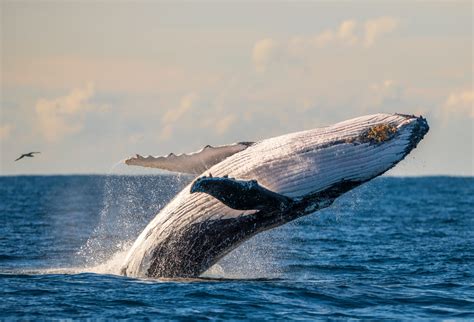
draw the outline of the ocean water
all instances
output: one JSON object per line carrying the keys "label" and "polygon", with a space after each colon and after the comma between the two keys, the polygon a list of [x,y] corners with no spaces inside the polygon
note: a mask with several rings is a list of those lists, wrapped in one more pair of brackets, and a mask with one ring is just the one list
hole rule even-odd
{"label": "ocean water", "polygon": [[382,177],[360,187],[338,199],[332,207],[259,235],[241,246],[197,280],[167,280],[137,279],[116,275],[129,246],[151,219],[191,178],[183,176],[112,176],[24,176],[0,177],[0,319],[97,318],[168,319],[268,319],[272,320],[346,318],[377,319],[474,319],[474,178],[433,177],[407,178]]}

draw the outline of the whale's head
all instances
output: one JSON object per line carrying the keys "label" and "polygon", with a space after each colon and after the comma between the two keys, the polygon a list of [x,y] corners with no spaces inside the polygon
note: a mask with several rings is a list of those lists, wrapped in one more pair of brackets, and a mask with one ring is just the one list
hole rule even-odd
{"label": "whale's head", "polygon": [[426,119],[412,115],[398,114],[374,114],[353,119],[322,128],[291,134],[290,136],[271,139],[261,142],[268,146],[263,150],[269,150],[273,147],[280,145],[278,154],[285,157],[273,158],[272,153],[266,154],[262,152],[262,158],[267,158],[256,167],[255,174],[272,173],[272,175],[259,175],[260,182],[270,189],[292,197],[299,197],[342,186],[347,187],[341,193],[357,185],[382,174],[394,166],[417,146],[429,129]]}

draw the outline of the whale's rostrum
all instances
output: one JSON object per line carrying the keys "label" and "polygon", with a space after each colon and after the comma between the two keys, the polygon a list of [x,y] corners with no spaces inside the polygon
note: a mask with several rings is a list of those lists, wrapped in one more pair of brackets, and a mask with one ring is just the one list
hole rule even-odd
{"label": "whale's rostrum", "polygon": [[196,168],[203,172],[177,195],[148,225],[134,243],[129,251],[121,272],[128,276],[169,277],[194,277],[198,276],[243,242],[256,234],[329,206],[337,197],[351,189],[382,174],[397,164],[413,149],[428,131],[428,125],[425,118],[401,114],[376,114],[357,118],[321,128],[284,135],[253,143],[248,142],[215,148],[207,147],[199,152],[188,155],[144,158],[139,156],[126,160],[127,164],[149,166],[196,174]]}

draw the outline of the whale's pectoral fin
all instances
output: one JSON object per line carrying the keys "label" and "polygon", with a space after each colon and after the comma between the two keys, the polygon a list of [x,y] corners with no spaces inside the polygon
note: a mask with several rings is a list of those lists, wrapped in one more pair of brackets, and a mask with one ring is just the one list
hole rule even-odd
{"label": "whale's pectoral fin", "polygon": [[210,176],[198,178],[191,186],[191,193],[202,192],[212,196],[231,208],[239,210],[251,210],[274,209],[279,209],[283,210],[290,206],[294,201],[290,198],[274,192],[259,185],[256,180],[238,180],[226,177],[214,177]]}
{"label": "whale's pectoral fin", "polygon": [[199,151],[193,153],[176,155],[172,153],[166,156],[145,156],[137,155],[124,161],[127,165],[131,165],[155,168],[176,172],[195,174],[199,174],[228,157],[245,149],[254,143],[252,142],[240,142],[235,144],[213,147],[208,145]]}

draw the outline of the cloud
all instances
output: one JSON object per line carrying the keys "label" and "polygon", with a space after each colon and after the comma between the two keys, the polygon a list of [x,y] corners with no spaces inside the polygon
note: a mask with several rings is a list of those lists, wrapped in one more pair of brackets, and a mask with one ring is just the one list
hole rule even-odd
{"label": "cloud", "polygon": [[257,72],[261,72],[265,71],[266,66],[272,55],[277,47],[277,42],[271,38],[267,38],[258,41],[254,46],[252,56]]}
{"label": "cloud", "polygon": [[187,95],[182,98],[178,107],[167,111],[162,118],[162,123],[164,124],[173,123],[177,121],[186,113],[193,107],[193,105],[197,98],[197,95],[194,93],[192,93]]}
{"label": "cloud", "polygon": [[177,108],[167,110],[161,119],[162,128],[161,130],[160,137],[162,140],[166,140],[170,138],[173,134],[173,130],[177,122],[181,120],[187,114],[192,110],[199,96],[195,93],[190,93],[181,98],[180,103]]}
{"label": "cloud", "polygon": [[0,140],[5,140],[9,138],[13,129],[13,126],[10,124],[5,124],[0,126]]}
{"label": "cloud", "polygon": [[[406,87],[398,81],[391,79],[386,79],[379,82],[375,82],[369,85],[365,91],[361,92],[361,106],[365,113],[382,112],[386,112],[393,113],[397,112],[404,113],[413,113],[411,110],[414,107],[408,102],[413,102],[408,96]],[[409,106],[410,110],[409,110],[403,110]]]}
{"label": "cloud", "polygon": [[373,46],[380,37],[385,34],[394,31],[398,24],[398,20],[392,17],[380,17],[360,23],[352,19],[342,21],[337,28],[325,30],[315,35],[305,36],[296,36],[286,40],[278,42],[271,38],[266,38],[256,42],[253,49],[252,56],[254,65],[257,72],[264,72],[271,61],[278,57],[285,57],[289,60],[295,57],[300,57],[308,54],[308,52],[330,46],[350,46],[369,47]]}
{"label": "cloud", "polygon": [[210,86],[219,82],[220,72],[214,70],[203,64],[191,65],[175,64],[157,59],[147,59],[130,57],[126,58],[113,56],[101,57],[91,57],[72,55],[31,57],[27,59],[21,55],[16,57],[3,66],[2,75],[3,84],[10,86],[21,86],[38,88],[44,90],[52,90],[74,88],[82,86],[85,80],[93,80],[95,90],[102,91],[135,94],[156,94],[157,90],[163,93],[181,93],[184,88],[202,88]]}
{"label": "cloud", "polygon": [[53,99],[41,99],[37,101],[35,108],[38,119],[38,124],[40,132],[48,141],[56,141],[65,136],[80,132],[83,127],[86,114],[92,111],[104,111],[108,107],[94,105],[89,102],[94,93],[94,86],[90,83],[83,88],[73,89],[69,95]]}
{"label": "cloud", "polygon": [[443,116],[444,117],[448,118],[453,115],[461,115],[466,116],[470,118],[474,118],[474,90],[470,89],[471,90],[462,90],[453,92],[449,95],[441,109]]}
{"label": "cloud", "polygon": [[219,95],[215,93],[199,94],[193,92],[182,96],[177,107],[167,110],[161,118],[161,127],[158,138],[162,141],[167,141],[180,136],[188,136],[197,133],[205,133],[212,136],[216,134],[221,135],[226,134],[233,125],[238,121],[238,117],[229,106],[220,104],[216,98]]}
{"label": "cloud", "polygon": [[398,22],[395,18],[391,17],[381,17],[375,19],[369,20],[365,22],[365,30],[364,45],[368,47],[372,46],[378,38],[382,35],[386,33],[392,32],[398,26]]}
{"label": "cloud", "polygon": [[341,42],[351,45],[356,44],[358,40],[358,38],[355,34],[355,30],[357,26],[357,22],[354,20],[348,20],[341,23],[337,34],[338,40],[339,38]]}
{"label": "cloud", "polygon": [[215,129],[217,134],[223,134],[227,132],[232,125],[233,124],[234,124],[237,119],[237,117],[233,114],[231,114],[226,116],[221,119],[216,121],[215,125]]}
{"label": "cloud", "polygon": [[139,142],[144,140],[145,136],[143,133],[134,133],[130,135],[129,134],[127,141],[132,144],[137,144]]}
{"label": "cloud", "polygon": [[401,85],[397,82],[391,79],[387,79],[379,83],[374,83],[369,86],[372,95],[376,97],[381,101],[388,100],[397,100],[400,98],[402,91]]}
{"label": "cloud", "polygon": [[312,43],[319,47],[323,47],[332,44],[349,45],[353,45],[358,44],[359,38],[356,34],[356,28],[358,24],[355,20],[344,20],[339,26],[336,30],[327,30],[313,37],[313,39],[310,37],[305,40],[304,38],[301,40]]}
{"label": "cloud", "polygon": [[359,38],[356,34],[356,28],[358,24],[355,20],[346,20],[341,22],[338,28],[334,30],[328,29],[318,34],[310,36],[304,36],[306,37],[299,36],[291,38],[288,44],[289,50],[293,52],[299,52],[299,49],[321,48],[326,46],[339,44],[340,45],[353,45],[358,44]]}

